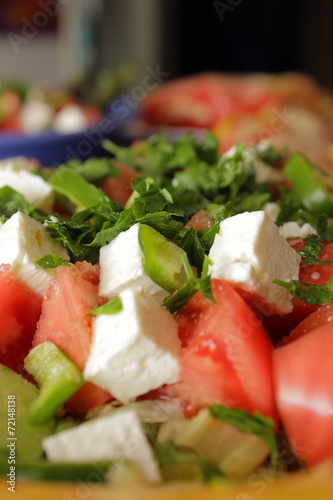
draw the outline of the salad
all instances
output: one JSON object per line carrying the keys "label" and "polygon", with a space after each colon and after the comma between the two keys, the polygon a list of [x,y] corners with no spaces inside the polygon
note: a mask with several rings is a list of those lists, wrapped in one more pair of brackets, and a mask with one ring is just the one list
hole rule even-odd
{"label": "salad", "polygon": [[270,481],[298,470],[310,470],[333,460],[333,438],[331,364],[333,293],[333,204],[331,179],[298,152],[279,151],[266,142],[250,148],[241,143],[220,157],[217,140],[209,131],[201,140],[187,133],[170,144],[162,133],[124,148],[105,140],[104,147],[113,157],[73,160],[52,171],[23,158],[11,158],[0,163],[0,317],[1,427],[6,430],[0,438],[0,470],[13,492],[19,479],[31,479],[158,484],[173,481],[223,483],[265,477]]}

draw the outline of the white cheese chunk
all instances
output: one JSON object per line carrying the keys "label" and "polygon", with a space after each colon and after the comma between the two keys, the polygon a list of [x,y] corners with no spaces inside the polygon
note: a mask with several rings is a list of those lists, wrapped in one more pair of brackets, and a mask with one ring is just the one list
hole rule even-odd
{"label": "white cheese chunk", "polygon": [[160,303],[170,294],[153,281],[145,272],[143,264],[143,257],[139,242],[139,230],[140,224],[136,224],[127,230],[122,232],[111,242],[107,245],[103,246],[100,251],[100,279],[99,292],[100,296],[107,298],[112,298],[128,287],[137,287],[151,295]]}
{"label": "white cheese chunk", "polygon": [[30,171],[36,168],[36,164],[31,160],[23,156],[16,156],[14,157],[9,157],[4,159],[0,161],[0,169],[5,168],[11,168],[17,171],[20,170],[26,170]]}
{"label": "white cheese chunk", "polygon": [[273,283],[274,278],[284,281],[290,281],[298,278],[300,257],[296,251],[292,249],[285,238],[281,235],[277,226],[264,211],[242,213],[226,219],[221,222],[219,232],[215,237],[209,256],[213,263],[210,267],[210,273],[213,278],[224,279],[232,284],[264,314],[285,314],[292,310],[291,295],[285,288]]}
{"label": "white cheese chunk", "polygon": [[4,223],[0,228],[0,264],[10,264],[12,273],[13,272],[33,290],[37,293],[44,295],[49,283],[54,275],[56,269],[45,269],[35,263],[37,260],[53,252],[66,260],[69,260],[68,253],[61,243],[54,240],[43,225],[22,212],[16,212],[13,216]]}
{"label": "white cheese chunk", "polygon": [[[303,223],[300,221],[288,221],[279,226],[279,230],[282,235],[287,239],[292,238],[304,238],[310,234],[318,234],[314,227],[307,223]],[[280,212],[280,208],[278,204],[274,202],[269,202],[264,205],[263,210],[275,223],[277,219]]]}
{"label": "white cheese chunk", "polygon": [[106,416],[95,418],[75,427],[47,437],[41,442],[48,459],[52,462],[94,462],[106,460],[115,461],[123,459],[127,459],[135,465],[147,482],[154,483],[161,482],[161,475],[151,447],[142,427],[141,423],[135,411],[128,409],[120,412],[115,411]]}
{"label": "white cheese chunk", "polygon": [[305,223],[302,225],[295,221],[290,221],[283,224],[279,227],[280,233],[286,238],[306,238],[309,234],[313,234],[318,235],[317,231],[308,223]]}
{"label": "white cheese chunk", "polygon": [[15,190],[24,196],[27,201],[46,213],[51,213],[53,209],[54,198],[51,185],[39,176],[34,174],[23,168],[21,163],[17,162],[13,163],[9,163],[1,168],[0,169],[0,188],[8,186]]}
{"label": "white cheese chunk", "polygon": [[139,396],[168,383],[177,382],[179,371],[178,359],[180,350],[180,343],[177,333],[177,324],[171,313],[159,305],[154,298],[136,289],[128,288],[119,295],[122,302],[122,310],[116,314],[102,315],[96,316],[93,322],[93,333],[91,349],[84,372],[84,378],[109,391],[114,397],[122,402],[127,403]]}
{"label": "white cheese chunk", "polygon": [[54,113],[51,105],[47,103],[37,99],[31,99],[27,100],[22,106],[18,118],[20,129],[24,132],[28,134],[36,134],[45,131],[50,127]]}
{"label": "white cheese chunk", "polygon": [[60,133],[67,134],[76,133],[81,131],[88,126],[88,122],[86,117],[83,111],[78,105],[74,104],[68,104],[61,109],[55,116],[53,120],[53,126],[54,130]]}

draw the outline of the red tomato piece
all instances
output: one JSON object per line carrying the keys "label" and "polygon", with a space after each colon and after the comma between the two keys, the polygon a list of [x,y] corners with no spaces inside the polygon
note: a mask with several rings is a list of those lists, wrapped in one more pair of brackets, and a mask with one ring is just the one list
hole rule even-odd
{"label": "red tomato piece", "polygon": [[[285,316],[272,316],[264,319],[264,325],[273,340],[278,340],[287,335],[302,321],[310,314],[317,310],[321,306],[307,304],[297,299],[293,299],[293,311]],[[311,284],[326,284],[333,274],[333,264],[326,264],[324,265],[311,265],[300,268],[299,277],[299,281]],[[333,261],[333,242],[321,242],[323,247],[318,261]],[[292,247],[297,251],[301,250],[304,247],[305,241],[301,239],[297,239],[290,242]]]}
{"label": "red tomato piece", "polygon": [[133,169],[126,165],[116,161],[114,161],[115,166],[119,168],[120,172],[119,177],[113,178],[109,177],[105,179],[102,188],[106,195],[118,203],[122,206],[125,205],[132,192],[131,185],[131,180],[137,177],[138,173]]}
{"label": "red tomato piece", "polygon": [[286,434],[295,454],[305,461],[309,467],[315,466],[329,459],[333,461],[333,387],[332,383],[333,371],[332,357],[333,339],[333,325],[330,323],[318,328],[285,346],[276,349],[273,355],[273,368],[277,406]]}
{"label": "red tomato piece", "polygon": [[[48,288],[42,307],[42,312],[33,341],[33,347],[45,341],[53,341],[82,371],[85,366],[89,352],[92,332],[91,328],[92,324],[91,311],[101,304],[98,294],[99,271],[98,267],[86,262],[78,262],[73,266],[58,266],[55,277]],[[110,394],[95,386],[96,392],[92,398],[91,384],[84,384],[75,400],[79,409],[102,405],[111,398]]]}
{"label": "red tomato piece", "polygon": [[65,407],[68,412],[77,414],[82,413],[82,414],[86,413],[93,408],[100,406],[107,403],[113,399],[111,395],[106,391],[102,389],[94,384],[90,382],[85,382],[85,384],[66,402]]}
{"label": "red tomato piece", "polygon": [[208,218],[207,212],[206,210],[202,210],[195,214],[194,214],[186,225],[185,228],[189,229],[192,228],[196,230],[197,231],[201,229],[202,230],[207,230],[213,224],[214,220],[209,217]]}
{"label": "red tomato piece", "polygon": [[286,336],[277,344],[280,346],[285,345],[301,337],[307,333],[328,323],[333,321],[333,303],[330,303],[320,307],[310,314],[304,319],[291,331],[290,335]]}
{"label": "red tomato piece", "polygon": [[98,281],[99,277],[98,268],[86,262],[78,262],[74,265],[57,267],[55,276],[48,289],[42,307],[42,312],[33,341],[33,347],[45,341],[53,341],[83,371],[89,352],[91,337],[91,329],[92,319],[89,315],[92,310],[100,304],[98,293]]}
{"label": "red tomato piece", "polygon": [[180,358],[180,382],[169,388],[170,394],[181,399],[193,413],[204,405],[219,404],[234,408],[242,408],[251,413],[257,410],[264,415],[277,419],[274,400],[271,367],[273,346],[259,319],[240,296],[227,282],[212,279],[212,289],[217,305],[203,298],[198,291],[187,305],[180,310],[176,316],[179,326],[179,333],[182,344],[182,350]]}
{"label": "red tomato piece", "polygon": [[41,313],[42,301],[42,297],[31,290],[21,281],[13,275],[10,274],[10,266],[6,264],[0,266],[0,329],[0,362],[18,372],[23,371],[23,362],[31,347],[32,340],[35,332],[37,322]]}

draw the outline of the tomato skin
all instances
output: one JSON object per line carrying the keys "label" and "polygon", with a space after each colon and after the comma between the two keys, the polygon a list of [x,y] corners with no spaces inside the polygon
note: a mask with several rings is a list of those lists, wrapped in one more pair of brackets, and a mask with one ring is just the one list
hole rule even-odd
{"label": "tomato skin", "polygon": [[138,174],[135,170],[128,166],[119,162],[114,161],[115,166],[120,169],[120,173],[119,177],[113,178],[109,177],[104,180],[102,188],[105,193],[113,200],[120,204],[121,206],[125,206],[126,202],[130,196],[133,191],[131,188],[131,180],[136,178]]}
{"label": "tomato skin", "polygon": [[271,368],[273,346],[259,319],[234,289],[226,282],[214,279],[211,283],[216,305],[201,296],[199,292],[176,315],[182,347],[180,359],[180,382],[170,387],[170,394],[182,400],[190,413],[195,413],[200,407],[213,404],[220,404],[234,408],[238,407],[252,413],[256,410],[266,416],[270,416],[278,422],[273,395],[273,386]]}
{"label": "tomato skin", "polygon": [[42,297],[31,290],[20,280],[10,273],[10,266],[5,264],[0,266],[0,328],[0,362],[18,372],[23,372],[23,362],[31,347],[32,340],[35,332],[37,322],[41,313],[42,301]]}
{"label": "tomato skin", "polygon": [[333,303],[330,303],[323,306],[318,307],[316,310],[307,316],[292,330],[288,336],[282,338],[278,343],[279,346],[285,345],[301,337],[307,333],[328,323],[333,321]]}
{"label": "tomato skin", "polygon": [[307,466],[313,467],[327,460],[333,460],[333,386],[332,382],[333,374],[332,354],[333,342],[333,324],[329,323],[308,333],[297,340],[275,350],[273,357],[273,369],[277,407],[288,439],[296,455],[305,461]]}

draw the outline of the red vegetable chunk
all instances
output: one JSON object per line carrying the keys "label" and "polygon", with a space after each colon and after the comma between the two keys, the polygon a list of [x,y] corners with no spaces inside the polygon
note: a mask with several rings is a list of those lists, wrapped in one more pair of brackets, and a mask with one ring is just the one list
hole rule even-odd
{"label": "red vegetable chunk", "polygon": [[286,434],[294,452],[310,467],[315,466],[329,459],[333,461],[333,386],[332,382],[333,372],[332,356],[333,342],[333,323],[329,323],[316,329],[285,346],[276,349],[273,356],[273,365],[277,405]]}
{"label": "red vegetable chunk", "polygon": [[16,371],[21,372],[23,368],[23,362],[31,347],[32,340],[35,332],[37,322],[41,313],[42,301],[42,297],[30,289],[19,279],[10,273],[10,265],[6,264],[0,266],[0,316],[1,320],[0,325],[0,362]]}
{"label": "red vegetable chunk", "polygon": [[[48,288],[42,307],[42,312],[33,341],[33,347],[45,341],[52,341],[83,371],[89,354],[92,332],[92,318],[89,313],[101,303],[98,293],[99,272],[98,267],[86,262],[78,262],[73,266],[58,266],[55,277]],[[91,384],[86,384],[81,387],[79,396],[74,395],[76,405],[70,405],[73,412],[76,406],[79,413],[83,407],[87,411],[92,407],[100,405],[111,399],[110,394],[95,386],[96,390],[92,397]]]}
{"label": "red vegetable chunk", "polygon": [[251,413],[257,410],[266,416],[277,419],[273,393],[271,366],[273,346],[259,319],[240,296],[227,282],[212,279],[212,290],[217,304],[214,304],[201,296],[199,292],[178,313],[176,317],[179,325],[179,333],[182,343],[182,350],[180,360],[180,382],[170,387],[170,392],[187,404],[189,414],[206,405],[219,404],[234,408],[241,408]]}

